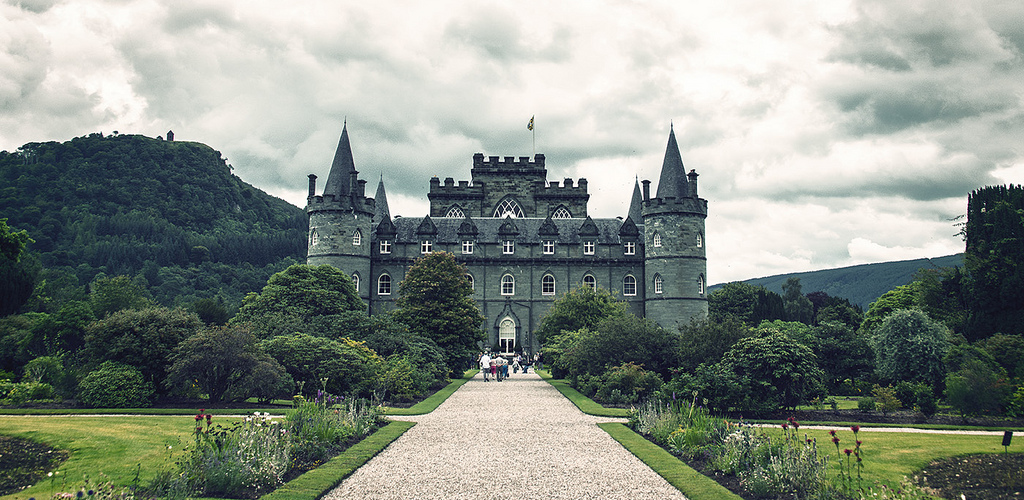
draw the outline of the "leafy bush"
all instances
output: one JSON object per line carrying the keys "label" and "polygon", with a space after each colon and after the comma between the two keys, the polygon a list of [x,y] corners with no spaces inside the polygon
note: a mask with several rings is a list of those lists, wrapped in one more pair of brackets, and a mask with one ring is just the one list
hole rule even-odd
{"label": "leafy bush", "polygon": [[876,384],[872,391],[872,395],[875,401],[876,407],[885,414],[895,411],[903,407],[903,403],[895,396],[895,391],[892,386],[883,387]]}
{"label": "leafy bush", "polygon": [[922,413],[925,417],[930,418],[938,411],[938,405],[933,390],[928,386],[924,384],[919,384],[915,392],[916,409]]}
{"label": "leafy bush", "polygon": [[79,385],[78,402],[88,406],[106,408],[146,407],[150,404],[153,391],[152,385],[144,379],[142,373],[135,367],[112,361],[106,361],[84,378]]}
{"label": "leafy bush", "polygon": [[893,387],[893,396],[900,401],[903,407],[910,408],[914,408],[917,404],[917,400],[916,396],[918,385],[907,381],[901,381]]}
{"label": "leafy bush", "polygon": [[662,386],[663,382],[657,374],[643,369],[643,367],[629,362],[612,368],[600,377],[601,385],[597,391],[598,400],[612,402],[614,392],[618,391],[620,401],[613,401],[617,404],[632,404],[650,397]]}
{"label": "leafy bush", "polygon": [[1019,418],[1024,417],[1024,384],[1016,388],[1015,392],[1007,398],[1007,401],[1005,406],[1007,415],[1012,417]]}
{"label": "leafy bush", "polygon": [[858,410],[862,412],[871,412],[876,410],[876,400],[872,397],[863,397],[858,400]]}
{"label": "leafy bush", "polygon": [[0,381],[0,403],[7,405],[18,406],[33,401],[45,401],[52,400],[55,395],[54,389],[50,384],[38,382],[31,382],[13,383]]}

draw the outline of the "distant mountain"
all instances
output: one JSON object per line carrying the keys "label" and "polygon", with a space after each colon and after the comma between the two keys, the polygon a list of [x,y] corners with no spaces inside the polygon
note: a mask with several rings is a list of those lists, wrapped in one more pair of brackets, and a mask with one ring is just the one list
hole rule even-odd
{"label": "distant mountain", "polygon": [[0,218],[9,218],[8,225],[17,230],[27,230],[34,242],[28,248],[46,268],[74,274],[80,285],[88,284],[98,272],[144,277],[157,300],[168,305],[182,297],[187,299],[219,297],[235,305],[246,292],[260,289],[272,271],[288,263],[304,260],[307,225],[305,211],[254,187],[235,176],[219,151],[200,143],[156,139],[138,135],[103,135],[97,133],[63,142],[28,143],[14,152],[0,151]]}
{"label": "distant mountain", "polygon": [[[917,271],[923,268],[931,269],[963,266],[963,253],[944,257],[867,264],[848,267],[770,276],[742,281],[757,286],[762,286],[771,291],[782,294],[782,286],[791,277],[800,278],[803,294],[821,290],[831,296],[845,298],[854,304],[858,304],[866,310],[870,304],[887,291],[910,282]],[[721,283],[708,288],[712,292],[722,287]]]}

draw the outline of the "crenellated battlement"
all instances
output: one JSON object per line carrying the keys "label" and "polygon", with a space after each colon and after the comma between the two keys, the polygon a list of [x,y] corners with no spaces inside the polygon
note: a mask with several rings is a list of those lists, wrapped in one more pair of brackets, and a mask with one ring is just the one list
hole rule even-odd
{"label": "crenellated battlement", "polygon": [[642,209],[644,216],[656,214],[679,213],[684,213],[707,216],[707,200],[699,198],[688,198],[663,197],[661,198],[653,198],[643,201],[642,205]]}
{"label": "crenellated battlement", "polygon": [[579,179],[575,187],[572,178],[565,178],[561,186],[557,181],[548,182],[540,181],[535,182],[534,196],[537,198],[574,198],[589,197],[588,190],[588,181],[584,178]]}
{"label": "crenellated battlement", "polygon": [[521,156],[517,158],[513,156],[489,156],[485,157],[482,153],[476,153],[473,157],[473,169],[494,170],[545,170],[545,158],[544,154],[535,154],[533,161],[527,156]]}
{"label": "crenellated battlement", "polygon": [[350,196],[344,196],[337,199],[332,195],[316,195],[307,198],[307,204],[306,209],[307,213],[326,211],[355,212],[372,214],[374,210],[374,199],[362,197],[356,199],[353,208],[353,201]]}

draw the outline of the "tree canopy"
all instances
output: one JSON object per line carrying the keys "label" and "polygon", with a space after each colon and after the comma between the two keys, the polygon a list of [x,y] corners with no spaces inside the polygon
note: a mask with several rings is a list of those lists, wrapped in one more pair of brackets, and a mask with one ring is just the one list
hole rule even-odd
{"label": "tree canopy", "polygon": [[536,333],[538,339],[542,344],[565,332],[571,332],[586,328],[593,329],[597,324],[606,319],[616,317],[622,317],[628,314],[628,309],[626,303],[620,300],[611,292],[602,288],[593,288],[586,286],[580,286],[570,290],[556,299],[548,313],[542,317],[540,326]]}
{"label": "tree canopy", "polygon": [[872,339],[872,345],[876,358],[876,372],[883,381],[890,382],[904,381],[915,382],[924,382],[937,388],[945,375],[943,360],[950,348],[948,331],[945,326],[931,319],[920,310],[912,309],[904,309],[892,313],[883,320]]}
{"label": "tree canopy", "polygon": [[467,268],[457,262],[452,254],[445,252],[433,252],[416,260],[400,283],[398,305],[395,317],[415,332],[434,341],[444,351],[447,366],[453,373],[460,374],[466,367],[477,347],[476,343],[486,338],[481,328],[484,318],[472,296],[472,288],[466,276]]}
{"label": "tree canopy", "polygon": [[336,268],[328,265],[314,266],[297,264],[273,275],[259,293],[250,293],[244,300],[241,308],[232,320],[234,324],[246,322],[253,323],[256,328],[265,328],[267,322],[280,320],[280,318],[306,318],[340,314],[351,311],[365,310],[365,305],[358,296],[349,276]]}

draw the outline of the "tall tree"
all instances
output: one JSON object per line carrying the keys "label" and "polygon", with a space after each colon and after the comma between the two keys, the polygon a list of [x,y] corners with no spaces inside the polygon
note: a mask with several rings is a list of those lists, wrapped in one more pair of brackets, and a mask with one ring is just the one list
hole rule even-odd
{"label": "tall tree", "polygon": [[457,262],[452,254],[445,252],[433,252],[416,260],[400,283],[398,305],[395,317],[420,335],[433,340],[444,351],[448,368],[455,374],[461,374],[477,347],[476,343],[486,338],[481,326],[485,319],[472,297],[472,288],[466,276],[467,268]]}
{"label": "tall tree", "polygon": [[15,313],[31,296],[39,270],[38,262],[21,258],[28,243],[32,241],[25,230],[15,231],[8,226],[6,218],[0,218],[0,317]]}
{"label": "tall tree", "polygon": [[802,294],[802,287],[800,283],[800,279],[796,277],[790,277],[783,286],[783,298],[786,316],[787,321],[798,321],[802,323],[809,324],[813,323],[814,313],[814,306],[810,300]]}
{"label": "tall tree", "polygon": [[181,342],[170,357],[171,364],[165,384],[169,388],[189,388],[194,384],[209,397],[210,402],[243,400],[255,394],[259,386],[279,387],[284,396],[291,388],[281,386],[287,375],[284,367],[259,348],[255,337],[246,327],[234,326],[215,326],[202,329],[197,333]]}
{"label": "tall tree", "polygon": [[995,333],[1016,334],[1024,333],[1024,287],[1024,186],[1011,185],[986,187],[975,191],[968,198],[967,222],[964,227],[966,246],[964,262],[968,275],[968,315],[965,334],[969,340],[985,339]]}
{"label": "tall tree", "polygon": [[244,298],[243,304],[231,322],[235,324],[245,322],[252,323],[257,330],[264,330],[272,327],[272,323],[298,318],[302,319],[321,316],[340,314],[351,311],[365,310],[366,306],[358,296],[349,276],[335,267],[327,265],[315,266],[299,264],[293,265],[271,277],[260,293],[251,293]]}
{"label": "tall tree", "polygon": [[937,388],[945,376],[945,368],[943,360],[950,348],[948,329],[943,325],[931,319],[920,310],[910,309],[896,311],[885,318],[872,338],[872,345],[876,358],[876,372],[882,380],[888,382],[908,381],[927,383]]}

